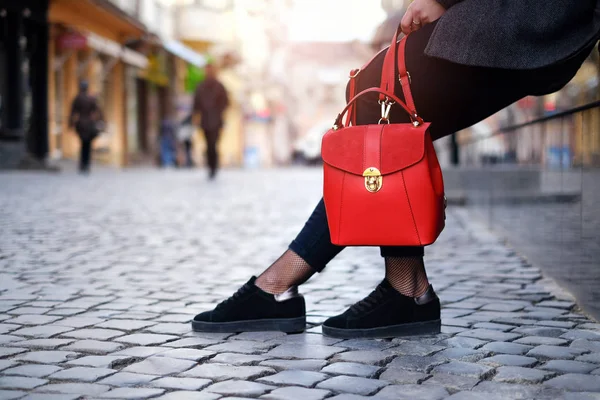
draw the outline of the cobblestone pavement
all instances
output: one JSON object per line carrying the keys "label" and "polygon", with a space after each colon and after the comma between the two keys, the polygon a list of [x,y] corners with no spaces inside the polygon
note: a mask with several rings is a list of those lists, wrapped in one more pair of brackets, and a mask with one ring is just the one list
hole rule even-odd
{"label": "cobblestone pavement", "polygon": [[600,169],[592,171],[565,173],[564,182],[558,182],[557,189],[569,188],[581,191],[581,201],[573,203],[557,203],[539,202],[535,204],[520,204],[506,205],[498,204],[480,209],[490,227],[505,235],[513,246],[544,271],[575,295],[584,309],[596,318],[600,318]]}
{"label": "cobblestone pavement", "polygon": [[216,183],[207,183],[202,172],[133,170],[119,173],[99,169],[87,178],[68,173],[57,175],[16,173],[0,175],[0,399],[78,399],[107,398],[214,399],[257,398],[279,400],[356,399],[571,399],[600,399],[600,325],[579,313],[570,297],[487,230],[465,209],[450,209],[445,234],[427,253],[428,272],[443,302],[443,333],[438,336],[388,340],[339,340],[321,336],[319,324],[369,293],[382,277],[383,267],[377,249],[355,248],[344,251],[325,271],[302,287],[307,300],[309,328],[305,334],[291,335],[276,333],[202,334],[191,332],[188,321],[196,313],[210,308],[271,262],[293,237],[320,196],[319,171],[301,170],[250,172],[226,171]]}

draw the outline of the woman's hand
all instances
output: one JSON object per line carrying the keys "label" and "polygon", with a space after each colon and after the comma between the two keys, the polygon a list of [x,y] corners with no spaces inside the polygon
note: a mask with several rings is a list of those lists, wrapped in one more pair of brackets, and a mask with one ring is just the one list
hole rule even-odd
{"label": "woman's hand", "polygon": [[407,35],[419,29],[424,25],[440,18],[445,13],[446,9],[435,0],[414,0],[409,6],[404,16],[401,21],[401,28],[403,33]]}

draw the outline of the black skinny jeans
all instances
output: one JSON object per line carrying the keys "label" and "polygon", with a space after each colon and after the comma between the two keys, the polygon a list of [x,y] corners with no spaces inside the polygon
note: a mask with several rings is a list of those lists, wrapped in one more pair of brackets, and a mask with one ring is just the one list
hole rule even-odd
{"label": "black skinny jeans", "polygon": [[[411,77],[411,89],[418,113],[426,121],[431,122],[430,133],[435,140],[471,126],[526,96],[549,94],[563,87],[575,74],[594,46],[583,49],[568,59],[546,67],[532,70],[512,70],[466,66],[427,56],[423,53],[436,23],[432,23],[409,35],[406,46],[406,65]],[[331,244],[324,203],[321,199],[298,236],[288,247],[301,257],[314,269],[320,272],[344,247]],[[376,93],[358,99],[356,124],[376,124],[380,117],[380,108],[377,103],[378,97]],[[357,83],[357,91],[380,86],[381,70],[385,55],[383,51],[368,67],[360,72]],[[424,247],[381,247],[381,256],[386,257],[424,256]],[[410,123],[408,115],[400,107],[394,106],[389,117],[392,123]],[[402,87],[397,82],[395,94],[403,100]]]}

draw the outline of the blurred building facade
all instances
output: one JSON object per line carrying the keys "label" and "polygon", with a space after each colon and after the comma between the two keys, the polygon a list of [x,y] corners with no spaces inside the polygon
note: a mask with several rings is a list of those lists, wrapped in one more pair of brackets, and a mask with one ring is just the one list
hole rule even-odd
{"label": "blurred building facade", "polygon": [[94,143],[94,158],[109,164],[123,166],[138,162],[153,162],[157,156],[158,128],[162,118],[180,118],[177,101],[178,95],[184,92],[188,66],[201,67],[206,63],[206,58],[175,40],[175,12],[179,0],[26,0],[0,5],[0,130],[0,164],[13,167],[32,157],[42,164],[45,159],[74,158],[78,156],[79,142],[75,133],[67,126],[71,103],[77,92],[78,82],[84,80],[89,82],[90,92],[97,97],[105,113],[106,130]]}

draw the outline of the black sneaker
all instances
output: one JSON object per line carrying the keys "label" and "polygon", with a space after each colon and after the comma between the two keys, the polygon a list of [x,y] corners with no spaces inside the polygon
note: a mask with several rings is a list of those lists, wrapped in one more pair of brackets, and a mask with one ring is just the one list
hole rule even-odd
{"label": "black sneaker", "polygon": [[192,322],[193,331],[204,332],[215,332],[232,333],[254,331],[280,331],[288,333],[304,332],[306,326],[305,303],[303,296],[298,293],[297,287],[292,288],[280,295],[275,295],[265,292],[255,285],[256,277],[252,278],[229,298],[217,305],[214,310],[201,313],[195,316]]}
{"label": "black sneaker", "polygon": [[338,338],[381,338],[416,335],[436,334],[440,332],[441,325],[440,314],[440,302],[431,285],[425,294],[417,298],[413,298],[402,295],[393,288],[385,278],[372,293],[364,299],[355,304],[342,314],[328,319],[322,324],[322,331],[325,335]]}

